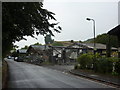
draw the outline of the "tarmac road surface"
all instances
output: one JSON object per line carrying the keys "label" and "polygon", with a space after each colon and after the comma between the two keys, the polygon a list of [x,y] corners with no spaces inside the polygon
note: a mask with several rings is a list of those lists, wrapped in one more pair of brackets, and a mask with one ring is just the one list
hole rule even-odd
{"label": "tarmac road surface", "polygon": [[63,72],[51,69],[40,66],[30,64],[22,62],[17,62],[11,59],[10,59],[8,60],[7,60],[9,68],[9,73],[8,88],[113,88],[110,86],[106,85],[90,80],[76,76],[70,74],[64,73]]}

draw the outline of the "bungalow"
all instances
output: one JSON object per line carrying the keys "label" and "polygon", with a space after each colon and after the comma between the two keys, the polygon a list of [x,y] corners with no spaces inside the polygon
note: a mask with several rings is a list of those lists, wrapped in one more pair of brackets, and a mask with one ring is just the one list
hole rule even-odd
{"label": "bungalow", "polygon": [[[57,63],[64,63],[75,62],[75,61],[80,54],[91,52],[93,53],[94,49],[94,44],[92,43],[73,43],[72,45],[66,46],[49,46],[49,47],[51,51],[51,58],[52,62]],[[98,43],[96,43],[96,52],[100,53],[102,55],[106,55],[106,45]],[[117,48],[112,47],[112,51],[117,51]]]}
{"label": "bungalow", "polygon": [[80,48],[78,47],[73,46],[69,45],[70,46],[50,46],[51,50],[52,50],[52,54],[53,58],[52,60],[56,62],[54,63],[58,62],[56,63],[66,63],[75,62],[75,60],[78,56],[78,52]]}
{"label": "bungalow", "polygon": [[113,35],[117,36],[118,40],[118,56],[120,59],[120,25],[117,26],[108,32],[109,35]]}
{"label": "bungalow", "polygon": [[17,61],[24,61],[24,60],[26,57],[27,49],[19,49],[18,51],[17,49],[18,57],[16,60]]}
{"label": "bungalow", "polygon": [[[27,49],[27,53],[31,60],[30,61],[32,62],[39,61],[43,60],[41,61],[48,61],[56,64],[59,63],[59,64],[66,63],[75,62],[75,61],[79,55],[85,53],[89,52],[93,52],[94,51],[94,47],[93,43],[78,43],[76,42],[71,45],[67,46],[54,46],[38,45],[33,45],[29,46],[28,51]],[[96,52],[98,52],[102,55],[105,55],[106,49],[106,45],[102,44],[96,43]],[[112,50],[114,51],[118,50],[116,48],[112,47]]]}
{"label": "bungalow", "polygon": [[65,50],[66,46],[49,46],[49,47],[51,51],[51,62],[56,63],[66,63],[66,57]]}
{"label": "bungalow", "polygon": [[30,58],[30,62],[39,61],[41,62],[42,61],[48,60],[49,59],[48,55],[49,57],[49,50],[48,52],[49,47],[45,45],[33,45],[29,46],[29,47],[27,51],[28,57]]}
{"label": "bungalow", "polygon": [[25,55],[27,51],[27,49],[20,49],[16,51],[18,52],[16,53],[20,54]]}
{"label": "bungalow", "polygon": [[[94,45],[93,43],[74,43],[73,45],[69,46],[70,49],[70,47],[78,49],[78,54],[83,53],[92,52],[93,54],[94,50]],[[95,51],[101,54],[102,55],[106,55],[106,45],[98,43],[96,43],[96,50]],[[117,51],[117,48],[112,47],[112,51]]]}

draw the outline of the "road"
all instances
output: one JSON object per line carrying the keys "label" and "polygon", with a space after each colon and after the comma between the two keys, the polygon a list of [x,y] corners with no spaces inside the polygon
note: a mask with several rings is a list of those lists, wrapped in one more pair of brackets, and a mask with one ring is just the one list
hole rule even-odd
{"label": "road", "polygon": [[11,60],[7,60],[9,68],[9,73],[8,88],[111,88],[110,86],[106,85],[93,81],[83,78],[69,74],[61,72],[62,71],[58,71],[51,69],[50,69],[40,66],[29,64],[22,62],[18,62]]}

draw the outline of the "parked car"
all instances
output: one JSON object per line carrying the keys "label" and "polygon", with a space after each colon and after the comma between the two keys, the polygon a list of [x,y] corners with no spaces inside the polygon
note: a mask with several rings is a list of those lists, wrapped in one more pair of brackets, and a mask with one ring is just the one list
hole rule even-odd
{"label": "parked car", "polygon": [[18,57],[18,61],[17,59],[18,62],[23,62],[23,57]]}
{"label": "parked car", "polygon": [[6,57],[9,59],[11,59],[11,56]]}
{"label": "parked car", "polygon": [[18,57],[14,57],[14,61],[17,61]]}
{"label": "parked car", "polygon": [[23,57],[15,57],[14,60],[15,61],[19,62],[23,62]]}

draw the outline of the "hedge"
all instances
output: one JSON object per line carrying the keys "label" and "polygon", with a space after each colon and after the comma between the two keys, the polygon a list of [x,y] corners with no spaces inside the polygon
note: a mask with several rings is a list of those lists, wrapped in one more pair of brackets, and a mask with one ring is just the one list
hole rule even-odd
{"label": "hedge", "polygon": [[[83,69],[90,69],[96,71],[94,72],[107,73],[116,73],[120,75],[120,59],[118,58],[111,57],[109,58],[100,56],[97,52],[95,55],[88,53],[87,54],[83,54],[78,57],[77,60],[78,64],[80,64],[80,67],[78,68]],[[78,69],[77,65],[76,67],[75,65],[75,69]]]}

